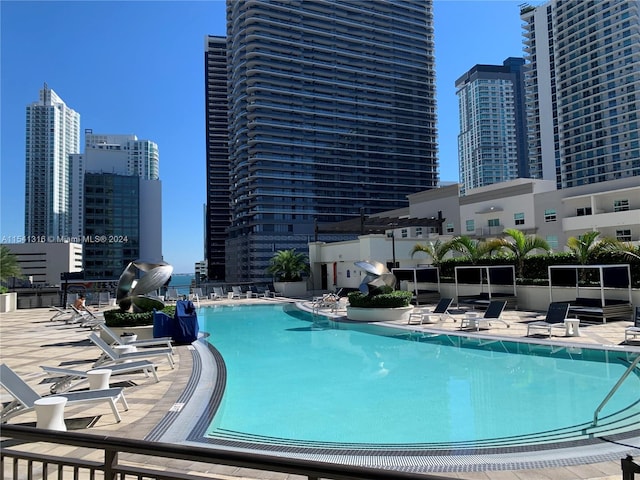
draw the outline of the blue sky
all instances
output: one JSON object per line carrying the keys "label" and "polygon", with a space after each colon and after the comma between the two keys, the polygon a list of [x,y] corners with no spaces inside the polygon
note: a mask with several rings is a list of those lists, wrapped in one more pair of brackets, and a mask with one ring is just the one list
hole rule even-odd
{"label": "blue sky", "polygon": [[[204,258],[203,207],[206,197],[205,166],[204,52],[205,35],[225,35],[225,1],[45,1],[41,2],[2,0],[0,4],[1,65],[0,82],[0,234],[5,240],[24,234],[25,107],[38,99],[38,93],[45,82],[72,108],[81,114],[81,130],[92,128],[94,133],[131,134],[157,143],[160,151],[160,175],[163,186],[163,249],[165,261],[173,265],[176,273],[191,273],[195,262]],[[518,9],[523,0],[434,0],[440,177],[442,181],[458,181],[457,145],[458,107],[454,84],[456,79],[476,64],[500,64],[509,56],[522,56],[522,28]],[[534,6],[541,1],[529,1]]]}

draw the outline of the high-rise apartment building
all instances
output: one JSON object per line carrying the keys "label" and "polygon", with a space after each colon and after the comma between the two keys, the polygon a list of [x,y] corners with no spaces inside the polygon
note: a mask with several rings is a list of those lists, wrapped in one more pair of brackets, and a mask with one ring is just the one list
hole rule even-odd
{"label": "high-rise apartment building", "polygon": [[525,24],[525,57],[527,64],[525,77],[527,104],[530,114],[528,120],[530,169],[532,177],[557,181],[558,188],[564,188],[640,175],[639,118],[640,102],[640,3],[636,0],[595,0],[573,1],[553,0],[537,7],[525,5],[521,7],[521,17]]}
{"label": "high-rise apartment building", "polygon": [[208,36],[205,39],[205,59],[206,149],[207,202],[205,208],[205,255],[207,268],[206,277],[213,281],[225,279],[225,244],[227,236],[227,230],[230,225],[229,149],[228,144],[229,134],[228,123],[226,37]]}
{"label": "high-rise apartment building", "polygon": [[80,152],[80,115],[66,105],[58,95],[45,84],[39,95],[39,100],[26,107],[26,161],[25,184],[25,233],[27,237],[35,237],[45,242],[60,236],[68,236],[71,232],[70,178],[69,154]]}
{"label": "high-rise apartment building", "polygon": [[511,57],[505,60],[502,66],[494,65],[476,65],[455,81],[455,86],[459,101],[460,131],[458,138],[458,150],[461,188],[460,192],[463,196],[467,190],[492,184],[529,176],[527,149],[526,110],[524,98],[524,82],[523,73],[524,59]]}
{"label": "high-rise apartment building", "polygon": [[151,262],[162,261],[162,205],[161,182],[159,178],[159,152],[157,144],[148,140],[140,140],[134,135],[95,134],[88,128],[85,132],[85,150],[83,154],[75,154],[70,156],[73,181],[72,186],[73,237],[81,239],[84,245],[84,270],[86,279],[117,279],[129,262],[140,259]]}
{"label": "high-rise apartment building", "polygon": [[231,219],[226,246],[226,281],[269,280],[265,268],[276,250],[293,248],[306,251],[309,240],[346,238],[322,233],[322,225],[405,206],[407,195],[438,186],[438,174],[432,0],[354,2],[318,0],[306,2],[227,1],[227,44],[230,198]]}

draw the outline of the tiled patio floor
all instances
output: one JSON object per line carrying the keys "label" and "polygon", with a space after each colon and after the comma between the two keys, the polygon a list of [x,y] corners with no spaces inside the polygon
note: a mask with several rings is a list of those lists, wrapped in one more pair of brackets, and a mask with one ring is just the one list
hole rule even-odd
{"label": "tiled patio floor", "polygon": [[[46,308],[21,310],[0,314],[0,360],[7,364],[41,394],[48,393],[49,384],[39,365],[60,366],[68,368],[89,369],[100,353],[88,340],[89,330],[74,324],[68,325],[63,322],[49,320],[53,313]],[[112,386],[127,385],[125,391],[130,410],[122,413],[123,422],[117,424],[107,405],[88,408],[74,407],[65,409],[65,418],[75,418],[80,425],[86,417],[97,418],[97,422],[85,431],[88,433],[143,440],[162,420],[175,404],[191,375],[193,346],[177,346],[176,351],[176,368],[172,370],[166,362],[158,362],[159,384],[141,374],[124,375],[112,378]],[[499,480],[558,479],[612,480],[622,478],[619,460],[599,463],[547,469],[453,473],[446,474],[452,478]],[[624,336],[624,328],[631,323],[618,321],[605,324],[582,325],[580,337],[566,337],[562,336],[536,340],[542,342],[564,342],[587,345],[609,345],[624,348],[640,349],[640,343],[633,347],[621,346]],[[535,312],[507,311],[503,317],[510,323],[510,329],[498,323],[489,330],[482,330],[471,335],[492,336],[523,340],[526,333],[526,323],[535,316]],[[280,474],[266,473],[261,476],[253,470],[221,466],[213,471],[206,467],[212,478],[265,478],[292,479],[297,477]],[[447,321],[439,324],[410,325],[411,330],[458,332],[459,322]],[[13,418],[9,423],[27,423],[36,421],[34,412]],[[215,302],[250,303],[272,301],[287,301],[280,298],[276,300],[253,299],[249,300],[224,300]],[[200,473],[198,465],[184,464],[185,472]],[[80,449],[70,448],[65,453],[71,456],[88,454]],[[3,390],[0,399],[4,403],[11,398]],[[640,457],[639,447],[636,459]],[[398,321],[400,327],[407,328]]]}

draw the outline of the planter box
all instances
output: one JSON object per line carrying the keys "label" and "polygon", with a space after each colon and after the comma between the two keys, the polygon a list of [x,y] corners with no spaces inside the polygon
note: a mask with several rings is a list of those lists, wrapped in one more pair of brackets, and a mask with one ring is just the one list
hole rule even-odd
{"label": "planter box", "polygon": [[[111,330],[115,332],[118,336],[125,332],[130,333],[137,335],[137,340],[144,340],[153,339],[153,325],[144,326],[130,327],[111,327]],[[107,342],[111,342],[111,338],[107,334],[101,333],[101,338]]]}
{"label": "planter box", "polygon": [[274,282],[274,289],[279,293],[286,297],[303,297],[307,296],[306,281],[302,281],[298,282]]}
{"label": "planter box", "polygon": [[17,309],[17,293],[15,292],[0,294],[0,312],[4,313],[14,311]]}
{"label": "planter box", "polygon": [[372,322],[379,321],[394,321],[398,320],[408,322],[410,315],[414,308],[413,306],[390,308],[367,308],[347,306],[347,318],[351,320]]}

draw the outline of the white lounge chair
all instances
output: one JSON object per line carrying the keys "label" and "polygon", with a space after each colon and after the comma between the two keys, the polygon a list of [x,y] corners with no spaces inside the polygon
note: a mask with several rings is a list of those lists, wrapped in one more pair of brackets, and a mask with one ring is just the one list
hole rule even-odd
{"label": "white lounge chair", "polygon": [[125,411],[128,410],[128,405],[124,396],[122,388],[112,388],[100,390],[91,390],[76,392],[67,392],[62,395],[54,395],[43,397],[34,390],[5,363],[0,366],[0,383],[5,390],[13,396],[15,400],[6,405],[2,410],[0,416],[2,423],[6,423],[11,418],[15,416],[35,409],[35,402],[42,398],[46,398],[63,397],[67,398],[67,405],[107,402],[110,406],[117,422],[121,422],[121,417],[118,411],[116,403],[119,400],[122,404]]}
{"label": "white lounge chair", "polygon": [[625,343],[627,343],[631,338],[632,342],[635,338],[640,336],[640,306],[636,306],[635,308],[634,321],[634,325],[629,327],[625,328]]}
{"label": "white lounge chair", "polygon": [[[440,299],[437,305],[432,309],[419,308],[414,310],[410,315],[408,321],[409,324],[436,323],[443,321],[445,316],[453,317],[449,314],[448,310],[453,302],[453,298],[447,298],[445,297]],[[457,320],[453,319],[454,323]]]}
{"label": "white lounge chair", "polygon": [[231,291],[228,297],[230,299],[240,298],[244,295],[240,286],[232,286],[232,293]]}
{"label": "white lounge chair", "polygon": [[124,353],[120,353],[115,350],[103,340],[94,332],[89,336],[89,340],[97,346],[103,353],[94,364],[93,369],[101,366],[108,368],[108,364],[116,364],[125,362],[131,360],[150,358],[165,357],[172,369],[175,367],[171,348],[146,349],[138,350],[134,352]]}
{"label": "white lounge chair", "polygon": [[[88,380],[90,370],[87,371],[61,368],[59,367],[41,366],[42,370],[52,376],[60,377],[50,386],[50,393],[55,394],[70,390],[76,387],[80,384]],[[157,384],[159,381],[155,365],[151,362],[145,360],[109,365],[108,368],[112,371],[112,375],[125,374],[138,372],[142,372],[146,377],[153,376]]]}
{"label": "white lounge chair", "polygon": [[51,321],[64,321],[68,323],[70,321],[77,315],[73,310],[69,309],[63,309],[59,307],[51,305],[51,308],[54,313],[50,320]]}
{"label": "white lounge chair", "polygon": [[98,306],[100,307],[103,305],[109,305],[110,299],[110,293],[108,292],[100,292],[98,298]]}
{"label": "white lounge chair", "polygon": [[499,321],[509,328],[509,324],[500,318],[505,307],[506,307],[507,301],[499,300],[501,301],[495,300],[490,302],[483,316],[482,317],[472,316],[465,316],[461,321],[460,329],[471,327],[474,327],[478,332],[482,325],[491,326],[491,322]]}
{"label": "white lounge chair", "polygon": [[565,324],[564,322],[568,314],[570,304],[566,302],[552,302],[549,306],[546,315],[545,320],[530,322],[532,323],[527,324],[527,336],[529,336],[532,330],[543,330],[548,336],[552,336],[552,329],[560,327],[565,328]]}
{"label": "white lounge chair", "polygon": [[131,345],[137,347],[158,347],[160,346],[170,348],[173,353],[172,337],[161,337],[150,339],[145,339],[128,342],[124,342],[120,337],[120,336],[104,323],[98,325],[99,329],[112,339],[111,345]]}
{"label": "white lounge chair", "polygon": [[178,299],[178,292],[176,288],[168,288],[167,291],[165,300],[170,301],[177,301]]}
{"label": "white lounge chair", "polygon": [[211,300],[220,300],[225,298],[226,296],[222,287],[213,287],[213,291],[210,295]]}

